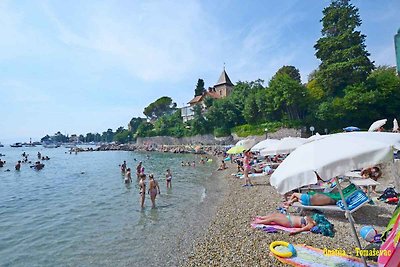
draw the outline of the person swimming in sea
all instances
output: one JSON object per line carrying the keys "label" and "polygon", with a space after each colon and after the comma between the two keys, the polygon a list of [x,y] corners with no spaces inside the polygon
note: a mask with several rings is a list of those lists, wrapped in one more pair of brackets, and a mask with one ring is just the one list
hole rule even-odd
{"label": "person swimming in sea", "polygon": [[149,193],[151,198],[152,204],[152,208],[154,208],[156,207],[155,202],[157,194],[157,193],[160,194],[160,188],[158,182],[154,179],[154,175],[152,174],[150,174],[149,177],[149,184],[148,195]]}
{"label": "person swimming in sea", "polygon": [[15,166],[15,170],[19,171],[21,167],[21,161],[19,160]]}
{"label": "person swimming in sea", "polygon": [[38,161],[34,163],[36,164],[29,167],[36,169],[34,170],[39,170],[43,169],[45,165],[43,164],[39,161]]}
{"label": "person swimming in sea", "polygon": [[141,198],[141,208],[144,208],[145,197],[146,191],[146,184],[145,182],[146,176],[145,174],[141,174],[140,177],[139,185]]}
{"label": "person swimming in sea", "polygon": [[172,174],[169,168],[168,170],[167,168],[166,173],[166,185],[167,189],[170,188],[172,188]]}
{"label": "person swimming in sea", "polygon": [[127,184],[132,182],[131,173],[131,169],[129,168],[127,168],[125,175],[124,183],[125,182]]}

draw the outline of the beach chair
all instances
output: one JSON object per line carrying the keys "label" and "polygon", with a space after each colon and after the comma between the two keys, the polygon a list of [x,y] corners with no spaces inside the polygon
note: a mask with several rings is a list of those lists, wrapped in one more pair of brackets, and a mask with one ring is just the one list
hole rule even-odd
{"label": "beach chair", "polygon": [[[349,208],[350,214],[356,211],[370,201],[367,195],[361,190],[357,188],[354,184],[350,184],[348,187],[343,190],[344,196],[347,204]],[[301,204],[297,202],[292,205],[297,209],[297,212],[302,213],[305,209],[312,210],[314,209],[322,211],[336,211],[345,212],[345,209],[342,200],[338,200],[337,205],[311,206],[306,206]]]}

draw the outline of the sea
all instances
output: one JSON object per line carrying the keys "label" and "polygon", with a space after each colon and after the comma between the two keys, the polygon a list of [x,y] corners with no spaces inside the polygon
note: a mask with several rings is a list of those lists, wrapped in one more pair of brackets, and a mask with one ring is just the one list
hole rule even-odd
{"label": "sea", "polygon": [[[69,153],[67,147],[45,148],[41,146],[16,148],[6,146],[0,148],[1,159],[6,161],[5,167],[0,168],[0,266],[176,266],[183,263],[190,250],[194,240],[202,233],[212,217],[217,202],[223,192],[224,182],[214,172],[217,167],[215,160],[200,165],[200,155],[152,152],[104,151]],[[146,195],[145,208],[141,209],[138,183],[134,172],[139,161],[143,162],[146,174],[153,173],[161,188],[161,192],[156,201],[157,208],[151,208],[150,196]],[[124,184],[119,165],[125,160],[132,171],[133,184]],[[30,167],[36,161],[38,151],[43,156],[48,156],[50,160],[42,161],[46,166],[38,171]],[[15,171],[14,167],[24,151],[32,163],[23,163],[20,171]],[[170,167],[173,176],[171,189],[166,190],[165,172]],[[181,162],[194,162],[197,166],[181,166]]]}

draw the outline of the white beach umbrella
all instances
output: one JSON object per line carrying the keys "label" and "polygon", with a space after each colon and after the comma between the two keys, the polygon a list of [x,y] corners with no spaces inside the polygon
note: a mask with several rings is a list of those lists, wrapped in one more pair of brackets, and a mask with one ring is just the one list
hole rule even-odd
{"label": "white beach umbrella", "polygon": [[399,127],[396,117],[393,121],[393,130],[391,131],[395,132],[398,132],[399,131]]}
{"label": "white beach umbrella", "polygon": [[302,145],[292,152],[280,165],[275,171],[271,177],[271,185],[277,188],[280,193],[284,193],[303,186],[317,183],[317,179],[314,172],[317,172],[322,179],[327,181],[336,176],[341,175],[348,171],[369,166],[389,160],[393,158],[392,148],[400,148],[400,135],[394,133],[372,132],[353,132],[349,133],[342,133],[330,135],[324,138],[308,143]]}
{"label": "white beach umbrella", "polygon": [[372,132],[375,131],[381,127],[386,124],[387,120],[388,119],[384,119],[376,121],[372,124],[371,125],[368,130],[368,132]]}
{"label": "white beach umbrella", "polygon": [[315,133],[317,134],[313,135],[306,139],[305,143],[313,142],[314,141],[328,137],[330,135],[320,135],[319,133]]}
{"label": "white beach umbrella", "polygon": [[[282,194],[294,189],[304,186],[317,183],[317,179],[315,172],[325,181],[354,169],[358,169],[376,164],[393,160],[393,146],[398,146],[400,143],[400,135],[392,133],[370,132],[353,132],[351,133],[344,133],[334,134],[322,139],[305,144],[299,147],[286,158],[273,173],[270,179],[270,183]],[[349,211],[341,190],[339,182],[338,187],[342,197],[342,201],[346,208],[346,214],[351,224],[353,234],[360,249],[361,247],[353,222],[354,221]]]}
{"label": "white beach umbrella", "polygon": [[279,142],[279,140],[277,139],[267,139],[265,140],[264,140],[258,143],[254,146],[251,149],[252,152],[258,152],[263,149],[264,149],[273,144]]}
{"label": "white beach umbrella", "polygon": [[282,154],[286,154],[290,153],[296,149],[298,147],[305,143],[308,140],[305,138],[300,138],[288,137],[282,139],[275,143],[260,151],[261,156],[273,155]]}
{"label": "white beach umbrella", "polygon": [[240,141],[235,145],[237,146],[241,146],[245,148],[247,150],[254,146],[257,142],[255,139],[245,139]]}

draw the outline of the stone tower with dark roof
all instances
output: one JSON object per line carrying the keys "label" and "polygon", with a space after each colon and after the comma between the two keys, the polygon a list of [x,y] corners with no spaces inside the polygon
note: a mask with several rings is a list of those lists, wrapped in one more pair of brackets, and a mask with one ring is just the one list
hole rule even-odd
{"label": "stone tower with dark roof", "polygon": [[225,70],[225,66],[220,76],[218,81],[214,86],[215,91],[221,98],[230,95],[232,91],[234,86]]}

